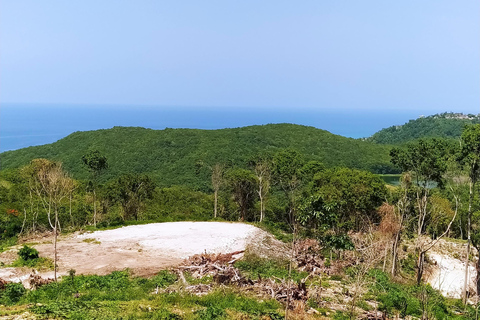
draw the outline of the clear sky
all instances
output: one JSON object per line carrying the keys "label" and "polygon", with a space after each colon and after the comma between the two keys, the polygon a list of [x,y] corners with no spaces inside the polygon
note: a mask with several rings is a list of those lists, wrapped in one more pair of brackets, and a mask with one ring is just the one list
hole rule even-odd
{"label": "clear sky", "polygon": [[251,108],[321,109],[418,110],[418,114],[428,114],[446,111],[480,113],[480,0],[415,0],[395,1],[375,0],[249,1],[216,1],[104,0],[98,1],[0,0],[0,103],[136,104],[146,105]]}

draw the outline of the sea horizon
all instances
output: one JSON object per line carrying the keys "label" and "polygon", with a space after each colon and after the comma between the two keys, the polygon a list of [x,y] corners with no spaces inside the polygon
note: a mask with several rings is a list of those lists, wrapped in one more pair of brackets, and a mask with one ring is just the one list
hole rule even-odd
{"label": "sea horizon", "polygon": [[[366,110],[298,109],[294,111],[280,108],[248,108],[176,106],[99,105],[5,103],[0,105],[0,152],[15,150],[27,147],[48,144],[63,138],[76,131],[87,131],[111,128],[115,126],[131,126],[162,130],[166,128],[215,129],[231,128],[278,123],[290,123],[309,126],[328,131],[334,134],[356,139],[369,137],[379,130],[395,125],[401,125],[422,115],[413,110],[390,110],[386,109],[382,111]],[[437,113],[447,112],[443,110]]]}

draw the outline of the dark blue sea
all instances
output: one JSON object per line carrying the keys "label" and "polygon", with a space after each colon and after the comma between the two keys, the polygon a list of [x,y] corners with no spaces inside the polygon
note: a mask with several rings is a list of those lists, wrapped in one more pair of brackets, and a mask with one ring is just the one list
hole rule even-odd
{"label": "dark blue sea", "polygon": [[0,109],[0,152],[38,145],[52,143],[76,131],[84,131],[110,128],[114,126],[134,126],[154,129],[179,128],[214,129],[230,128],[273,123],[291,123],[315,127],[339,135],[355,138],[369,137],[378,130],[394,125],[399,125],[416,118],[421,114],[415,111],[384,110],[380,111],[350,110],[317,110],[257,108],[184,107],[91,105],[38,105],[16,104],[1,104]]}

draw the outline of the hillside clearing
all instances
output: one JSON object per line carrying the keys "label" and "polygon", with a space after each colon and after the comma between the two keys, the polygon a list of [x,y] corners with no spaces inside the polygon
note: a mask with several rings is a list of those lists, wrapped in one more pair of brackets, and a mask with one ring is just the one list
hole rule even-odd
{"label": "hillside clearing", "polygon": [[[130,269],[136,275],[147,276],[152,275],[163,269],[179,265],[183,260],[192,255],[204,253],[227,253],[245,250],[247,246],[262,247],[266,245],[275,248],[275,253],[283,245],[266,232],[252,225],[240,223],[214,222],[170,222],[128,226],[117,229],[78,234],[62,237],[58,244],[58,263],[60,275],[66,275],[70,269],[75,269],[77,274],[90,274],[105,275],[118,270]],[[0,268],[0,278],[11,281],[23,281],[27,279],[31,271],[19,268]],[[34,246],[39,252],[41,257],[47,257],[53,259],[53,245],[48,237],[43,243]],[[41,273],[42,277],[53,277],[53,272]],[[11,252],[5,252],[2,257],[12,256]]]}

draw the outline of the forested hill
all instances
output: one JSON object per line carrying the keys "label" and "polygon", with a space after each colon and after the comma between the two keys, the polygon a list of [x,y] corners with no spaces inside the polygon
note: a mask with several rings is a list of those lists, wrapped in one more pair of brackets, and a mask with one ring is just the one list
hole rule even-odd
{"label": "forested hill", "polygon": [[466,124],[476,123],[480,123],[480,117],[471,114],[467,115],[459,113],[443,113],[411,120],[407,123],[403,125],[392,126],[381,130],[365,140],[380,144],[401,144],[413,140],[432,137],[439,138],[459,138],[463,129]]}
{"label": "forested hill", "polygon": [[19,167],[28,164],[33,158],[45,158],[63,162],[65,168],[73,177],[81,179],[88,177],[88,173],[82,165],[81,156],[91,150],[98,150],[108,158],[109,168],[102,177],[105,181],[126,172],[147,173],[161,185],[167,186],[180,184],[203,188],[210,183],[207,175],[196,172],[196,164],[200,161],[208,165],[219,163],[244,167],[253,156],[265,153],[273,153],[283,148],[292,148],[304,154],[306,160],[319,160],[327,166],[344,166],[369,170],[375,172],[385,172],[392,168],[389,155],[389,147],[335,135],[316,128],[290,124],[272,124],[231,129],[209,130],[187,129],[173,129],[157,130],[134,127],[116,127],[109,129],[74,133],[52,144],[25,148],[0,154],[2,169]]}

